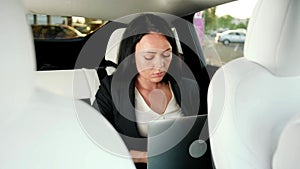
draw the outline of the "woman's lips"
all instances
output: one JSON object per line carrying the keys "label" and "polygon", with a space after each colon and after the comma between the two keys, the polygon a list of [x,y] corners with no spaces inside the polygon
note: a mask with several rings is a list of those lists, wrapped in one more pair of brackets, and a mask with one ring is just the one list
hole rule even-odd
{"label": "woman's lips", "polygon": [[153,76],[156,77],[163,77],[165,73],[163,72],[156,72],[158,73],[153,73]]}

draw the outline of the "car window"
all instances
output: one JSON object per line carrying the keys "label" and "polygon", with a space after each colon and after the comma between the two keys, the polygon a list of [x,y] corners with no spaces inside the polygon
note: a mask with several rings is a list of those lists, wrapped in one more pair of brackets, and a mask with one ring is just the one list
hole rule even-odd
{"label": "car window", "polygon": [[69,29],[65,28],[63,28],[63,32],[65,35],[63,36],[70,37],[76,37],[77,34],[73,31]]}
{"label": "car window", "polygon": [[43,29],[45,33],[44,37],[45,36],[47,38],[53,38],[51,39],[58,37],[61,32],[63,32],[63,31],[60,27],[50,26],[51,27],[44,26]]}
{"label": "car window", "polygon": [[88,18],[72,16],[56,16],[36,14],[28,14],[28,16],[27,17],[32,29],[33,37],[36,39],[66,39],[83,37],[91,33],[105,25],[108,21],[100,19]]}
{"label": "car window", "polygon": [[[199,12],[194,15],[194,25],[197,31],[204,56],[206,60],[207,64],[219,67],[232,60],[243,56],[245,38],[247,35],[247,29],[248,23],[252,13],[256,0],[249,2],[244,1],[238,2],[233,2],[223,5],[221,5],[211,8]],[[242,10],[243,7],[247,7],[247,11]]]}

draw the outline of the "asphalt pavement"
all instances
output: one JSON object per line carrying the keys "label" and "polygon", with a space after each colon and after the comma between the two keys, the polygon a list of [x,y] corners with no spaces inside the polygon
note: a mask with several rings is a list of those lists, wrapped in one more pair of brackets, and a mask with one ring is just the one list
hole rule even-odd
{"label": "asphalt pavement", "polygon": [[210,35],[205,35],[202,44],[201,42],[202,46],[203,53],[207,63],[210,65],[219,67],[232,60],[241,57],[243,57],[243,53],[244,45],[243,43],[232,43],[227,46],[226,46],[221,43],[217,43],[214,41],[214,37],[208,36]]}

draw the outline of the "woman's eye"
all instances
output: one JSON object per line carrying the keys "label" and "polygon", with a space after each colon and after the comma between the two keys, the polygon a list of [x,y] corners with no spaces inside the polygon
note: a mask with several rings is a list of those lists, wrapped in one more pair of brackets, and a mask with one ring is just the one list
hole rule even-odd
{"label": "woman's eye", "polygon": [[152,60],[154,57],[154,55],[144,55],[144,58],[147,60]]}
{"label": "woman's eye", "polygon": [[171,51],[167,51],[162,54],[164,57],[169,57],[173,54],[172,53]]}

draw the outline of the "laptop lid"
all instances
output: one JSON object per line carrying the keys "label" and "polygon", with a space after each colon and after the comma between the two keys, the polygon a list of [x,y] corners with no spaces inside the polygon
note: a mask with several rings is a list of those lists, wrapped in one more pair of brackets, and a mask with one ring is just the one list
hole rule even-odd
{"label": "laptop lid", "polygon": [[161,169],[165,168],[180,169],[211,169],[212,167],[210,148],[208,137],[208,132],[207,115],[199,115],[197,116],[191,116],[181,117],[174,119],[168,119],[152,121],[148,125],[148,169]]}

